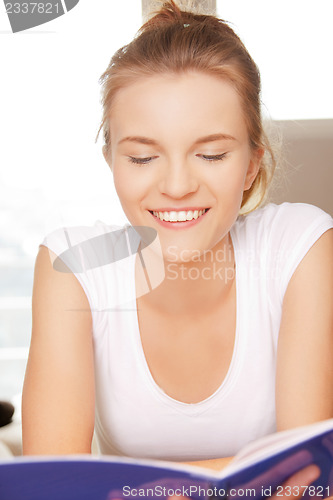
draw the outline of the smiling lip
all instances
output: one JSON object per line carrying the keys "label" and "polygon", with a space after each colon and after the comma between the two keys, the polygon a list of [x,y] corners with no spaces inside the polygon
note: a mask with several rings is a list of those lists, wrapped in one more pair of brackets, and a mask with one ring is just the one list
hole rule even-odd
{"label": "smiling lip", "polygon": [[169,206],[167,210],[166,208],[155,210],[149,210],[150,213],[159,224],[165,227],[178,230],[187,228],[199,223],[209,210],[209,208],[193,207],[182,207],[182,209],[170,209]]}

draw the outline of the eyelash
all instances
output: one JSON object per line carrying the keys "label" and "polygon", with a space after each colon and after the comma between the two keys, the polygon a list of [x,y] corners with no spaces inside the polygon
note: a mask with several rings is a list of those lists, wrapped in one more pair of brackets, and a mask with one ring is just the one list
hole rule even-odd
{"label": "eyelash", "polygon": [[221,161],[226,157],[227,153],[222,153],[218,155],[198,155],[198,156],[203,158],[205,161],[214,162]]}
{"label": "eyelash", "polygon": [[149,157],[141,158],[129,156],[129,161],[132,163],[141,165],[149,163],[152,159],[157,158],[153,156]]}
{"label": "eyelash", "polygon": [[[221,161],[226,157],[227,153],[221,153],[223,154],[215,155],[197,155],[200,159],[200,157],[209,162],[214,162]],[[154,156],[149,157],[141,158],[130,156],[128,157],[130,162],[135,164],[142,165],[147,164],[156,157]]]}

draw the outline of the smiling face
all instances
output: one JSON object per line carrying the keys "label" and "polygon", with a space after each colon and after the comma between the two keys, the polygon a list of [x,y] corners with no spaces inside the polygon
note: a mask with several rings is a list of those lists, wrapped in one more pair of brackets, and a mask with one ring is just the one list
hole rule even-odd
{"label": "smiling face", "polygon": [[117,92],[110,115],[110,129],[111,147],[107,160],[113,172],[116,189],[124,211],[133,226],[149,226],[157,229],[165,259],[175,261],[197,256],[222,244],[238,215],[242,201],[243,191],[250,188],[258,170],[261,154],[251,150],[239,95],[230,84],[216,77],[196,72],[189,72],[181,75],[165,74],[142,78]]}

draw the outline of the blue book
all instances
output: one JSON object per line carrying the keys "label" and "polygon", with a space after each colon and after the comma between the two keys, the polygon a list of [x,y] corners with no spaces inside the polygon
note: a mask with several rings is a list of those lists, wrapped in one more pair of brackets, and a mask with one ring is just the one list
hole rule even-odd
{"label": "blue book", "polygon": [[0,461],[0,500],[90,500],[163,499],[173,495],[189,497],[196,500],[203,499],[237,499],[244,497],[256,500],[267,497],[274,493],[280,496],[286,495],[291,497],[299,492],[284,489],[283,482],[292,474],[310,464],[317,464],[322,472],[320,476],[312,486],[301,488],[302,498],[327,497],[333,494],[333,419],[273,434],[247,445],[232,461],[226,468],[218,472],[194,466],[153,460],[86,455],[17,457]]}

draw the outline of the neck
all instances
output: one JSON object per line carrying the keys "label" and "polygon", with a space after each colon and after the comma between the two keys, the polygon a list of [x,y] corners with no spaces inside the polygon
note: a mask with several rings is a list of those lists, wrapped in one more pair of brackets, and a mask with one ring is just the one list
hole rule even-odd
{"label": "neck", "polygon": [[[162,280],[161,261],[156,255],[145,253],[144,258],[146,269],[142,269],[142,258],[137,258],[136,269],[137,297],[141,296],[140,301],[164,314],[181,315],[195,315],[203,311],[210,311],[225,301],[230,294],[235,278],[235,266],[234,253],[231,239],[229,234],[211,250],[203,255],[198,259],[187,262],[173,262],[167,261],[163,262],[165,276]],[[150,291],[148,294],[147,274]],[[140,289],[140,283],[145,285]]]}

